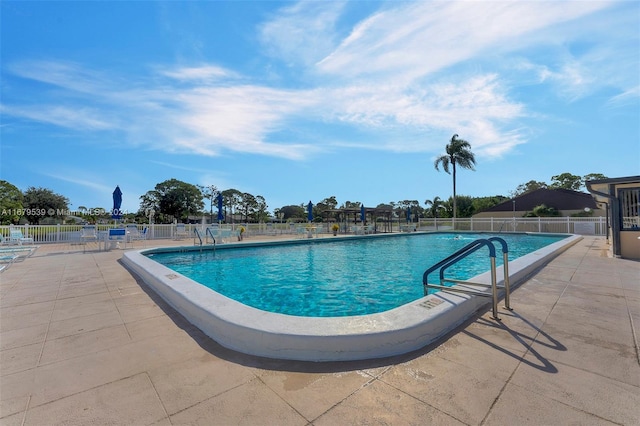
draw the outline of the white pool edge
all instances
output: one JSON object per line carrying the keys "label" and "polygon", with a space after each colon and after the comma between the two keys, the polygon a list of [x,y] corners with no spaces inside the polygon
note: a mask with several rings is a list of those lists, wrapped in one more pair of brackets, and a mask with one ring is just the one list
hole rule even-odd
{"label": "white pool edge", "polygon": [[[490,303],[490,298],[443,292],[427,296],[405,305],[385,312],[368,315],[345,317],[297,317],[258,310],[230,299],[152,260],[143,254],[158,249],[144,249],[125,252],[122,259],[124,264],[192,324],[214,340],[227,348],[252,355],[278,359],[289,359],[307,361],[340,361],[382,358],[405,353],[422,348],[438,339],[462,323],[476,312]],[[582,239],[579,235],[572,235],[566,238],[509,263],[509,275],[512,289],[552,259]],[[490,276],[488,272],[470,279],[475,282],[490,283]],[[498,267],[499,285],[503,280],[502,267]]]}

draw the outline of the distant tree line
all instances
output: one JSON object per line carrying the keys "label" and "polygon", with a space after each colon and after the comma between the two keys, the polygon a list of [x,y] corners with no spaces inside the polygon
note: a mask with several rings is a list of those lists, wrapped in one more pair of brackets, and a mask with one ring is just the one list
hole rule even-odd
{"label": "distant tree line", "polygon": [[[175,179],[171,179],[158,183],[155,187],[140,197],[140,207],[138,212],[124,215],[123,220],[130,222],[146,222],[152,208],[157,223],[186,222],[197,217],[208,216],[210,221],[217,221],[217,196],[222,193],[223,203],[223,216],[226,223],[236,222],[299,221],[307,221],[307,208],[305,202],[275,208],[272,215],[264,197],[233,189],[220,190],[215,186],[198,186]],[[508,197],[501,195],[474,197],[462,195],[451,196],[445,199],[435,196],[422,202],[416,199],[393,201],[372,206],[391,208],[399,219],[404,220],[409,208],[414,222],[421,218],[453,218],[455,209],[456,217],[466,218],[510,199],[541,188],[581,190],[586,180],[605,179],[603,174],[589,174],[581,177],[570,173],[563,173],[551,177],[550,183],[531,180],[518,186]],[[57,213],[69,210],[69,199],[46,188],[29,186],[24,192],[8,181],[0,180],[0,223],[4,225],[28,222],[32,224],[63,222],[66,218]],[[333,195],[313,203],[313,214],[315,221],[333,217],[327,211],[346,208],[360,208],[362,203],[358,201],[345,201],[341,205]],[[92,223],[110,220],[110,210],[100,207],[89,208],[79,205],[72,220]],[[541,205],[535,215],[554,215],[552,209]]]}
{"label": "distant tree line", "polygon": [[535,190],[542,189],[565,189],[579,191],[584,187],[586,181],[590,180],[607,179],[603,174],[596,173],[588,174],[582,177],[568,173],[563,173],[559,175],[552,176],[550,184],[543,182],[532,180],[526,183],[520,185],[513,191],[509,194],[514,198]]}

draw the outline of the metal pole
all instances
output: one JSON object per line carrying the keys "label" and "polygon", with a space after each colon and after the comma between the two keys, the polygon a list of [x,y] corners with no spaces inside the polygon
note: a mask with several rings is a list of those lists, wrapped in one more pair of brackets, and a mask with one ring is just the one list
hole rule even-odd
{"label": "metal pole", "polygon": [[513,310],[510,306],[510,283],[508,267],[508,253],[503,253],[503,263],[504,275],[505,297],[505,308],[508,310]]}
{"label": "metal pole", "polygon": [[496,321],[500,321],[497,310],[498,298],[497,282],[496,275],[496,262],[495,257],[491,257],[491,264],[492,298],[492,307],[493,317]]}

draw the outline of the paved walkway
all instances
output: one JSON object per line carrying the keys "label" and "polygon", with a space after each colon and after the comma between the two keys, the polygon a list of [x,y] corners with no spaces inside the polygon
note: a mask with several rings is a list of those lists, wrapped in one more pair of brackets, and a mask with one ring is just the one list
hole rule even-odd
{"label": "paved walkway", "polygon": [[43,246],[31,257],[0,273],[0,425],[83,425],[96,424],[170,425],[185,424],[224,425],[341,425],[364,424],[397,425],[579,425],[640,424],[640,368],[635,328],[640,322],[640,262],[610,258],[604,239],[587,237],[552,262],[512,293],[513,312],[501,312],[501,324],[490,319],[490,312],[472,320],[434,345],[407,355],[382,360],[322,364],[261,359],[227,350],[202,334],[133,277],[118,261],[123,251],[97,252],[73,246]]}

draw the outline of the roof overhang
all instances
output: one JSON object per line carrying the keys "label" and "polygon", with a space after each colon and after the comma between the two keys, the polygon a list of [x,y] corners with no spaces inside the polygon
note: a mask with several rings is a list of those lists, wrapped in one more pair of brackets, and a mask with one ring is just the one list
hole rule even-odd
{"label": "roof overhang", "polygon": [[612,185],[616,186],[621,185],[636,184],[640,185],[640,176],[632,176],[628,177],[611,178],[595,180],[591,180],[584,182],[587,189],[594,197],[599,202],[606,202],[616,196],[610,193],[609,187]]}

